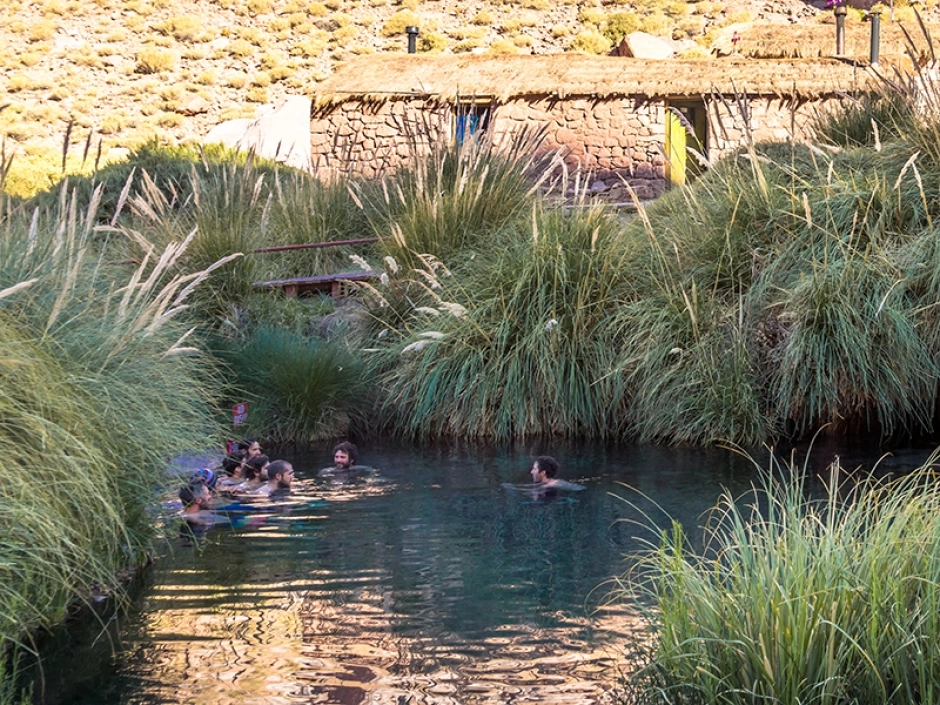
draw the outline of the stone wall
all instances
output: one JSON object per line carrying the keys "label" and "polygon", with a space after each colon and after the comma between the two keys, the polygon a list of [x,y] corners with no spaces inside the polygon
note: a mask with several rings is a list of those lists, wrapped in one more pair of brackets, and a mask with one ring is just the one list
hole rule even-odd
{"label": "stone wall", "polygon": [[322,178],[331,178],[346,174],[372,178],[389,173],[428,151],[430,145],[440,139],[449,139],[451,124],[449,107],[416,100],[412,101],[386,101],[379,103],[351,101],[336,106],[328,110],[315,112],[311,121],[311,165],[315,174]]}
{"label": "stone wall", "polygon": [[643,201],[661,195],[665,188],[665,162],[662,149],[665,136],[663,103],[639,98],[600,100],[577,98],[566,100],[545,98],[538,100],[517,99],[500,106],[496,113],[495,129],[510,131],[531,124],[545,129],[545,149],[560,152],[570,176],[580,172],[588,177],[587,187],[595,194],[603,194],[614,200],[628,197],[624,183],[629,184]]}
{"label": "stone wall", "polygon": [[825,97],[811,101],[770,97],[766,98],[744,98],[740,100],[728,99],[724,100],[710,99],[708,103],[709,131],[709,157],[712,162],[725,154],[748,144],[748,130],[755,142],[792,140],[802,141],[812,137],[810,125],[815,115],[838,107],[840,100],[835,97]]}
{"label": "stone wall", "polygon": [[[664,147],[666,101],[638,97],[597,100],[577,98],[528,97],[496,105],[491,114],[489,127],[498,137],[527,128],[542,128],[545,136],[544,149],[561,155],[571,184],[576,173],[591,192],[611,200],[629,200],[628,184],[642,201],[660,196],[666,188]],[[452,138],[452,107],[423,100],[395,100],[376,103],[350,101],[314,115],[311,124],[311,157],[314,171],[322,177],[352,174],[369,178],[389,173],[426,151],[435,140]],[[749,129],[755,140],[804,139],[814,110],[825,109],[835,100],[803,102],[774,98],[719,99],[710,97],[707,101],[709,127],[708,156],[711,161],[747,143]]]}

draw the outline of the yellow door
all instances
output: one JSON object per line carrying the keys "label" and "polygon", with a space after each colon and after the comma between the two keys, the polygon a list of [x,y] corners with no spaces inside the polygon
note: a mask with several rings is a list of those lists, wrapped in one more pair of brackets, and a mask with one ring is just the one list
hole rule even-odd
{"label": "yellow door", "polygon": [[686,181],[687,151],[687,130],[674,110],[667,106],[665,113],[665,134],[666,174],[667,180],[674,185],[683,185]]}

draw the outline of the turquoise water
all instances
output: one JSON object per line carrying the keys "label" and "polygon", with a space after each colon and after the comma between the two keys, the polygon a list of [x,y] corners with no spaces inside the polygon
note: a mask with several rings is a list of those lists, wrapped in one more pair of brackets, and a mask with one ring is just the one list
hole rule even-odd
{"label": "turquoise water", "polygon": [[[45,648],[42,697],[49,703],[344,703],[613,703],[634,635],[643,628],[635,604],[607,601],[613,579],[626,569],[625,555],[643,549],[650,521],[665,523],[664,511],[694,530],[723,487],[743,493],[757,475],[751,462],[729,451],[620,446],[412,449],[386,445],[362,448],[360,462],[377,467],[379,474],[346,483],[319,480],[315,473],[330,461],[329,447],[315,453],[280,452],[297,468],[297,479],[288,498],[257,506],[233,528],[213,528],[197,543],[173,533],[134,590],[132,605],[125,615],[103,617],[107,630],[89,616],[55,638],[56,646]],[[542,503],[504,488],[502,483],[525,483],[535,454],[553,453],[562,463],[561,477],[585,485],[585,491],[560,494]],[[820,454],[841,453],[845,464],[869,462],[878,451],[825,448]],[[916,466],[925,453],[915,450],[885,462],[899,472]]]}

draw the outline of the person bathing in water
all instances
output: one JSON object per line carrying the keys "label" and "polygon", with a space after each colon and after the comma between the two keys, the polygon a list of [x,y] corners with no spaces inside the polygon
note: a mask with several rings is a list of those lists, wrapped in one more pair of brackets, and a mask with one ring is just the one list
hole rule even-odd
{"label": "person bathing in water", "polygon": [[334,467],[338,470],[348,470],[357,464],[358,458],[358,449],[352,442],[341,442],[334,447]]}
{"label": "person bathing in water", "polygon": [[249,494],[263,496],[270,496],[275,493],[283,491],[289,490],[294,477],[294,470],[292,466],[289,462],[282,460],[275,460],[267,465],[267,476],[269,480]]}
{"label": "person bathing in water", "polygon": [[352,471],[359,469],[357,465],[358,459],[358,449],[355,444],[345,441],[337,444],[333,450],[333,459],[334,465],[330,467],[324,468],[317,474],[321,476],[327,476],[348,474]]}
{"label": "person bathing in water", "polygon": [[535,460],[530,471],[532,483],[527,485],[523,484],[518,485],[503,483],[504,487],[512,491],[528,495],[538,500],[545,500],[554,498],[559,490],[578,491],[586,489],[583,485],[570,482],[557,478],[560,466],[556,459],[550,456],[539,456]]}
{"label": "person bathing in water", "polygon": [[555,477],[559,469],[559,464],[552,456],[540,456],[536,458],[530,473],[534,482],[550,487],[560,482]]}

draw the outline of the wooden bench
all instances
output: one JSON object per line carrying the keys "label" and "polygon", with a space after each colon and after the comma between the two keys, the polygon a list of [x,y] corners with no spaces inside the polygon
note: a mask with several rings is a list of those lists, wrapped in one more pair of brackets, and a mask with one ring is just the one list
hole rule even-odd
{"label": "wooden bench", "polygon": [[360,282],[378,280],[382,272],[374,271],[354,271],[333,274],[254,282],[255,288],[281,290],[286,297],[295,298],[304,294],[313,292],[328,293],[334,298],[340,298],[348,292],[348,282]]}

